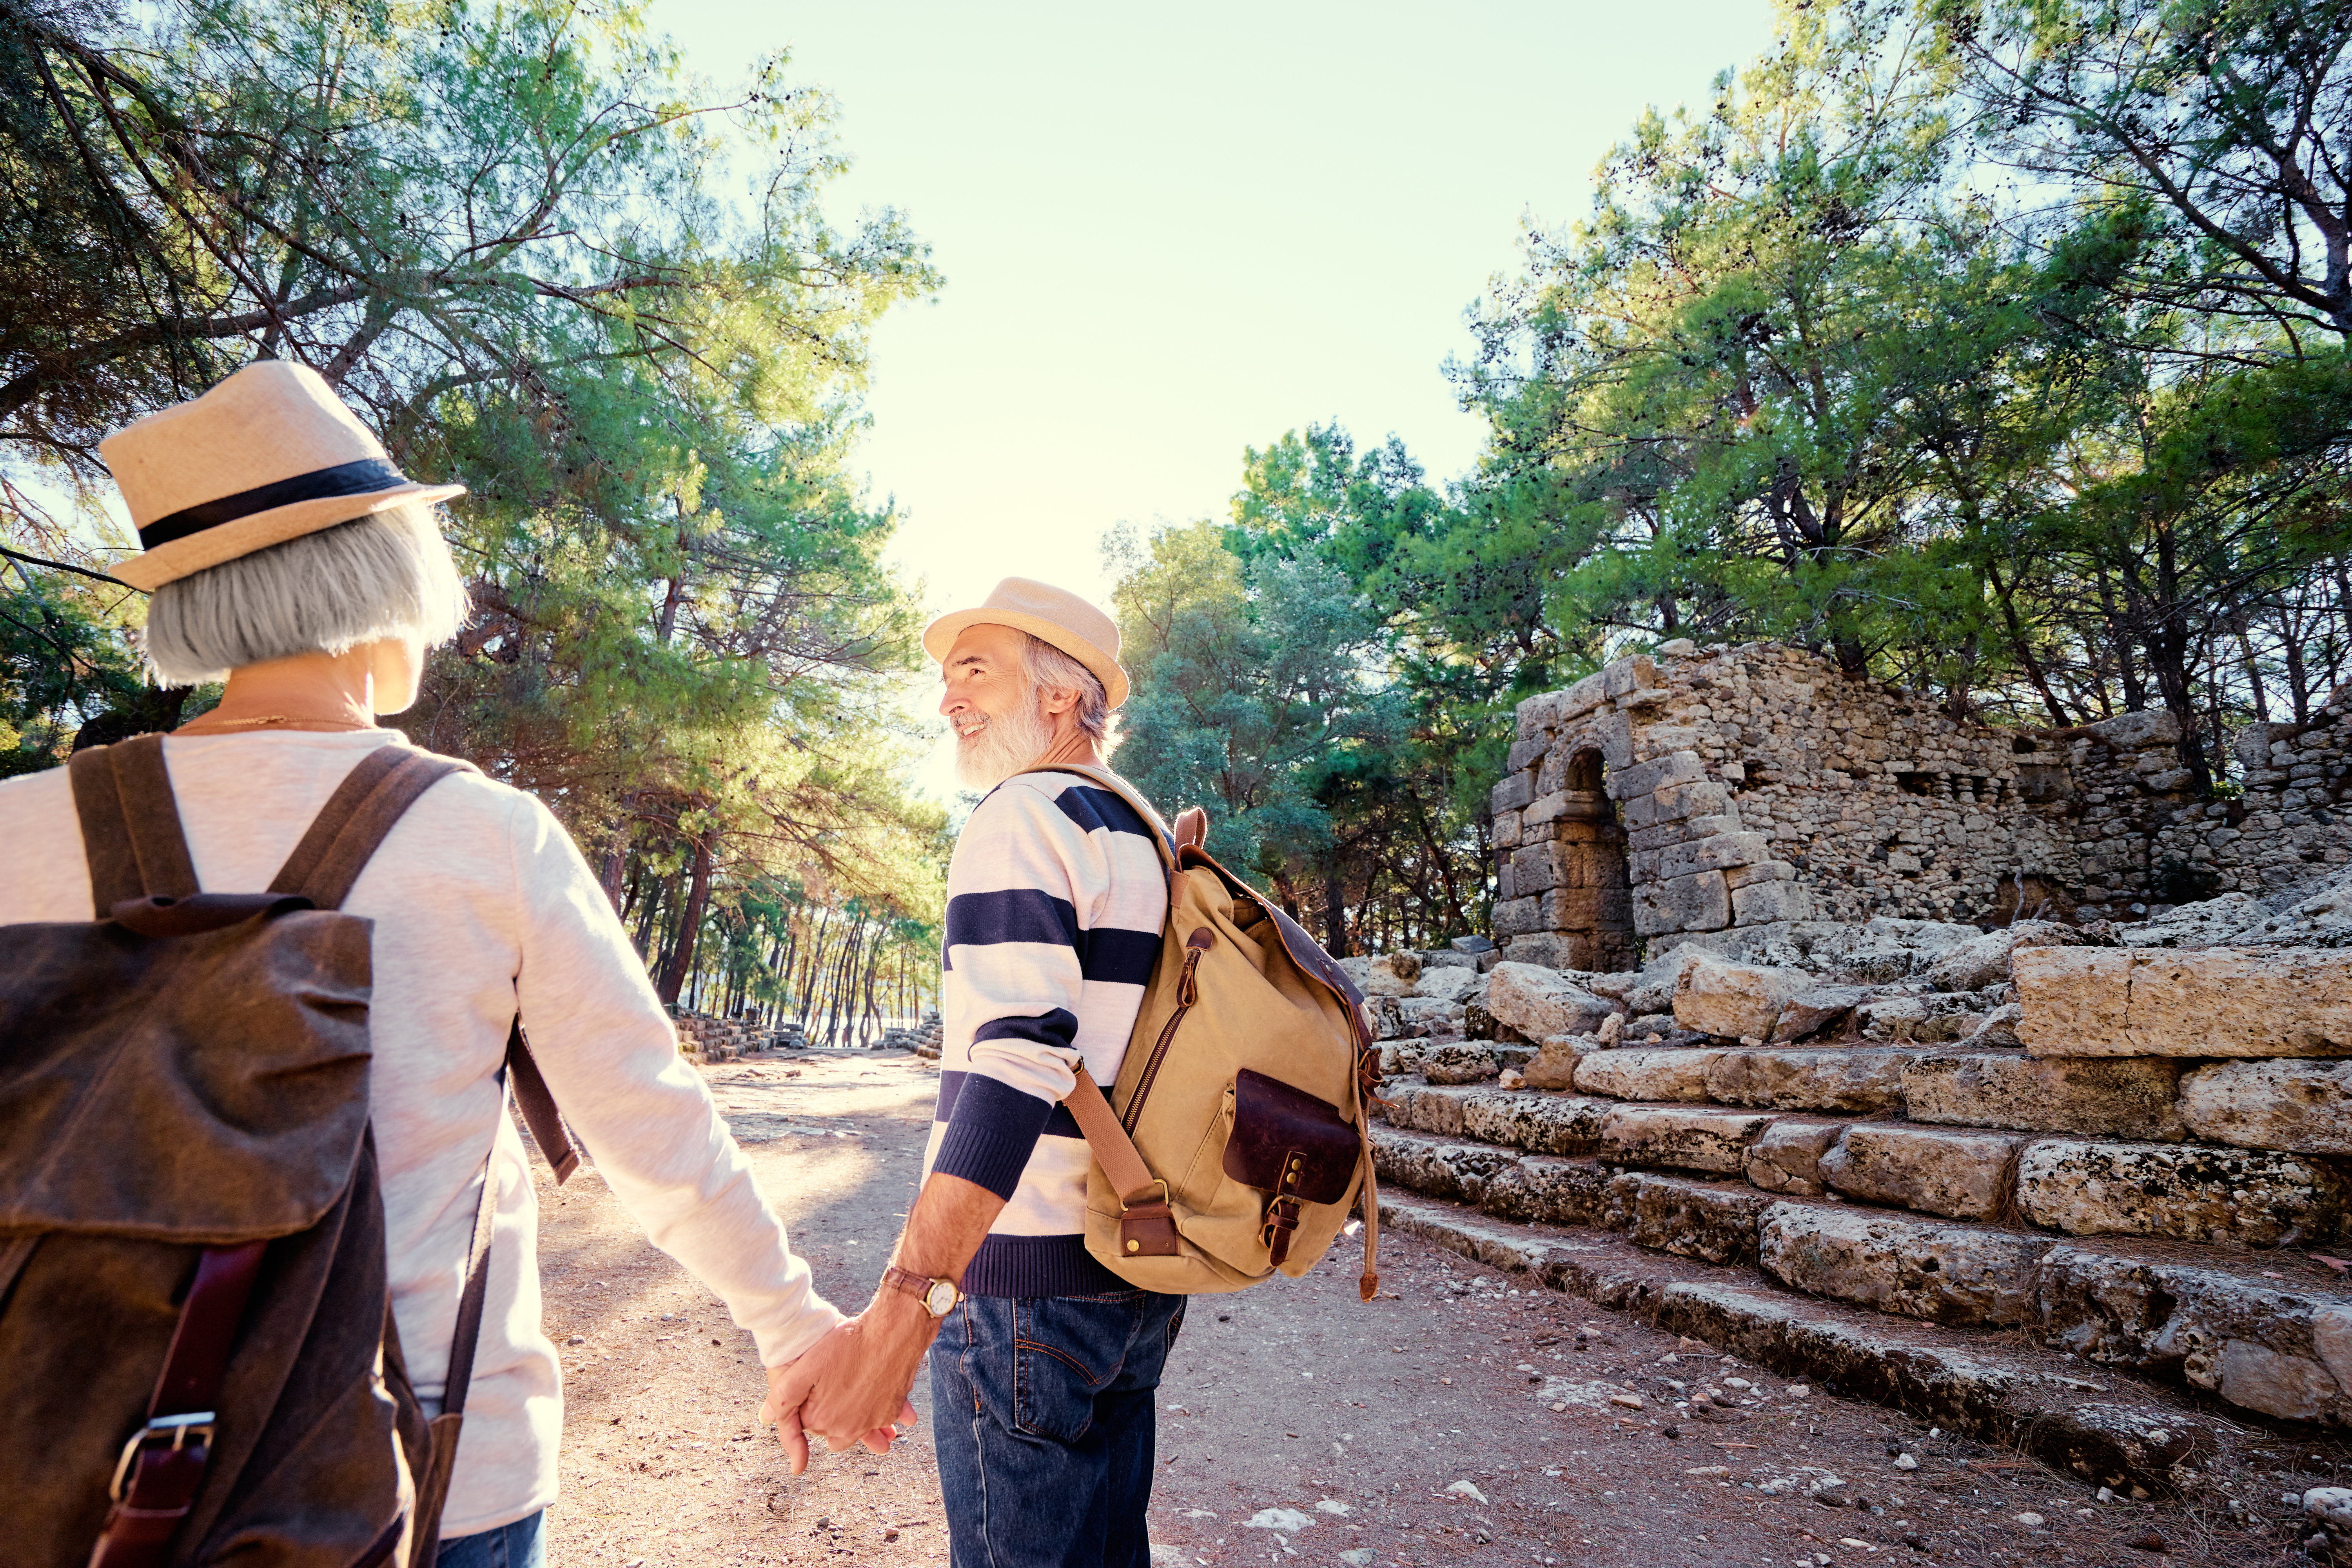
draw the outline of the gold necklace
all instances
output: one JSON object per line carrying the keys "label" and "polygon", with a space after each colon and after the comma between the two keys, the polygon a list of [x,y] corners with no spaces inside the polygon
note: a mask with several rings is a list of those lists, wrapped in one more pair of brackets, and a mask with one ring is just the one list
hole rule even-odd
{"label": "gold necklace", "polygon": [[361,722],[340,718],[293,716],[277,714],[243,718],[216,719],[206,713],[190,721],[177,732],[205,732],[198,726],[209,726],[221,729],[270,726],[320,726],[343,730],[363,730],[376,727],[372,721]]}

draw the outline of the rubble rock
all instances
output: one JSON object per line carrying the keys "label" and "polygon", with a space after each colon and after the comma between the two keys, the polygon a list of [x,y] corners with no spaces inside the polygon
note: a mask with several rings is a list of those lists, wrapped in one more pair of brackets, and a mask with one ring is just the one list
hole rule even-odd
{"label": "rubble rock", "polygon": [[1903,1072],[1913,1053],[1896,1050],[1829,1047],[1723,1050],[1705,1075],[1710,1099],[1726,1105],[1866,1113],[1900,1109],[1904,1102]]}
{"label": "rubble rock", "polygon": [[2315,889],[2305,889],[2302,896],[2280,913],[2265,918],[2242,931],[2234,940],[2240,944],[2290,944],[2316,947],[2339,947],[2352,938],[2352,872],[2346,872]]}
{"label": "rubble rock", "polygon": [[1542,1041],[1536,1058],[1524,1069],[1528,1084],[1534,1089],[1557,1090],[1573,1089],[1576,1066],[1590,1053],[1605,1047],[1591,1035],[1549,1037]]}
{"label": "rubble rock", "polygon": [[1659,1165],[1725,1174],[1740,1173],[1745,1148],[1770,1123],[1771,1117],[1754,1113],[1676,1106],[1636,1105],[1615,1107],[1603,1117],[1600,1127],[1601,1158],[1636,1165]]}
{"label": "rubble rock", "polygon": [[2022,1016],[2022,1007],[2013,1001],[2002,1005],[1981,1017],[1973,1032],[1963,1037],[1962,1044],[1986,1049],[2019,1047],[2022,1045],[2017,1031]]}
{"label": "rubble rock", "polygon": [[1531,1040],[1563,1035],[1588,1034],[1597,1028],[1613,1008],[1609,1002],[1572,984],[1559,972],[1517,962],[1503,962],[1490,971],[1484,1008],[1496,1020]]}
{"label": "rubble rock", "polygon": [[2312,1489],[2303,1493],[2302,1507],[2305,1515],[2326,1536],[2331,1548],[2339,1552],[2352,1546],[2352,1488],[2331,1487]]}
{"label": "rubble rock", "polygon": [[1581,1093],[1606,1095],[1619,1099],[1657,1102],[1704,1102],[1708,1099],[1705,1075],[1722,1052],[1709,1048],[1620,1048],[1595,1052],[1584,1058],[1576,1068],[1575,1087]]}
{"label": "rubble rock", "polygon": [[1957,947],[1976,940],[1981,933],[1972,926],[1937,921],[1879,917],[1859,925],[1823,922],[1817,931],[1791,934],[1804,944],[1807,966],[1821,973],[1853,983],[1881,984],[1903,980],[1927,970]]}
{"label": "rubble rock", "polygon": [[1873,987],[1855,985],[1815,985],[1797,994],[1783,1005],[1772,1034],[1764,1037],[1769,1040],[1795,1041],[1832,1029],[1849,1018],[1854,1010],[1874,994]]}
{"label": "rubble rock", "polygon": [[2063,1131],[2153,1141],[2179,1141],[2188,1134],[2175,1102],[2180,1081],[2180,1064],[2162,1058],[2039,1058],[1990,1052],[1938,1053],[1913,1056],[1901,1070],[1901,1094],[1912,1121],[2021,1131]]}
{"label": "rubble rock", "polygon": [[2271,918],[2271,910],[2258,900],[2241,892],[2231,892],[2215,899],[2178,906],[2146,921],[2120,927],[2116,934],[2125,947],[2194,950],[2232,943],[2242,933]]}
{"label": "rubble rock", "polygon": [[1619,1004],[1622,1009],[1628,997],[1643,984],[1639,972],[1624,972],[1586,974],[1581,977],[1583,987],[1606,1000]]}
{"label": "rubble rock", "polygon": [[1432,1031],[1426,1019],[1408,1017],[1402,1010],[1402,1004],[1405,999],[1393,994],[1372,994],[1367,996],[1367,1006],[1371,1016],[1376,1041],[1388,1041],[1412,1038],[1426,1038]]}
{"label": "rubble rock", "polygon": [[1743,1151],[1742,1172],[1750,1184],[1768,1192],[1794,1196],[1821,1196],[1828,1190],[1819,1169],[1820,1159],[1843,1137],[1847,1122],[1801,1116],[1776,1116]]}
{"label": "rubble rock", "polygon": [[1463,1084],[1495,1079],[1499,1070],[1498,1059],[1492,1050],[1479,1044],[1461,1041],[1438,1046],[1423,1055],[1422,1071],[1433,1084]]}
{"label": "rubble rock", "polygon": [[1990,1218],[2001,1211],[2009,1198],[2012,1168],[2024,1138],[2002,1133],[1917,1127],[1889,1123],[1865,1123],[1852,1127],[1839,1144],[1822,1156],[1819,1165],[1823,1181],[1846,1195],[1956,1218]]}
{"label": "rubble rock", "polygon": [[2201,1138],[2237,1146],[2326,1155],[2352,1155],[2352,1063],[2291,1058],[2213,1064],[2190,1072],[2180,1085],[2179,1110],[2189,1128]]}
{"label": "rubble rock", "polygon": [[1418,976],[1413,994],[1423,997],[1433,998],[1461,1004],[1482,994],[1488,978],[1466,963],[1459,965],[1424,966]]}
{"label": "rubble rock", "polygon": [[2038,1226],[2075,1235],[2143,1235],[2196,1242],[2269,1247],[2332,1239],[2345,1214],[2345,1184],[2331,1169],[2305,1158],[2265,1151],[2053,1139],[2033,1142],[2017,1163],[2017,1202],[2026,1217]]}
{"label": "rubble rock", "polygon": [[1419,954],[1410,951],[1399,951],[1370,959],[1363,988],[1367,994],[1402,996],[1415,994],[1423,966]]}
{"label": "rubble rock", "polygon": [[1971,1009],[1972,996],[1943,994],[1877,995],[1861,1004],[1855,1010],[1855,1022],[1860,1035],[1870,1040],[1934,1043],[1954,1041],[1974,1033],[1984,1022],[1985,1015]]}
{"label": "rubble rock", "polygon": [[2024,1013],[2020,1035],[2035,1056],[2352,1057],[2352,952],[2299,949],[2278,951],[2219,948],[2197,952],[2042,948],[2020,951],[2013,964]]}
{"label": "rubble rock", "polygon": [[1814,978],[1804,972],[1731,963],[1704,956],[1682,973],[1673,1004],[1675,1019],[1680,1026],[1707,1035],[1734,1039],[1771,1037],[1786,1003],[1814,987]]}
{"label": "rubble rock", "polygon": [[1981,935],[1951,949],[1927,971],[1926,979],[1939,991],[1974,991],[2010,978],[2012,953],[2016,949],[2083,944],[2085,934],[2069,926],[2044,921],[2020,921],[2007,927]]}
{"label": "rubble rock", "polygon": [[1401,1018],[1409,1024],[1420,1026],[1430,1037],[1440,1039],[1459,1039],[1464,1037],[1466,1008],[1461,1004],[1429,996],[1407,995],[1392,999]]}

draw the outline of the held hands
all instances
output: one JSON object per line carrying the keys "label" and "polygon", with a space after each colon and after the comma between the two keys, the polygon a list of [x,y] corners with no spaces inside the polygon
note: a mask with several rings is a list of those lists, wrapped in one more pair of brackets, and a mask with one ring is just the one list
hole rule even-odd
{"label": "held hands", "polygon": [[774,1424],[793,1475],[803,1474],[810,1458],[809,1435],[824,1437],[832,1452],[841,1452],[860,1442],[877,1455],[885,1454],[896,1434],[892,1421],[912,1426],[919,1415],[907,1396],[936,1325],[909,1298],[897,1297],[906,1311],[887,1304],[894,1292],[884,1291],[865,1312],[836,1326],[798,1360],[769,1370],[769,1393],[760,1413],[762,1424]]}

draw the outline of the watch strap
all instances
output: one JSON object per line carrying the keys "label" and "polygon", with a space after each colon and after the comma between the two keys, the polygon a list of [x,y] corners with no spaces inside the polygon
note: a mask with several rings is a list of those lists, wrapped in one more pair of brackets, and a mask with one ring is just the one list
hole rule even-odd
{"label": "watch strap", "polygon": [[892,1264],[887,1268],[883,1279],[883,1285],[913,1297],[929,1311],[929,1298],[934,1286],[942,1282],[931,1277],[919,1274]]}

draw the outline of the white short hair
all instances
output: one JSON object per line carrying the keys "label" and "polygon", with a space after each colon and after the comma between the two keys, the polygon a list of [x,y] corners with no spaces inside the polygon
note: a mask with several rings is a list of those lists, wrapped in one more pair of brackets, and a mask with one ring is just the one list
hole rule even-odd
{"label": "white short hair", "polygon": [[160,681],[186,686],[217,679],[239,667],[316,651],[336,656],[363,643],[413,633],[436,645],[455,636],[467,616],[467,593],[437,521],[436,508],[398,506],[290,540],[164,584],[152,595],[142,640],[145,657]]}
{"label": "white short hair", "polygon": [[1098,742],[1106,737],[1108,719],[1108,695],[1100,679],[1079,660],[1031,634],[1024,633],[1023,668],[1035,689],[1075,689],[1079,696],[1075,719],[1081,731]]}

